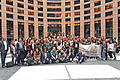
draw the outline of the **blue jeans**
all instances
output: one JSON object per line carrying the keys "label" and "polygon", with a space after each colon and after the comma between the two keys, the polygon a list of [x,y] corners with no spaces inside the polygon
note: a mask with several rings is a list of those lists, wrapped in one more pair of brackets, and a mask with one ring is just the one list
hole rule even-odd
{"label": "blue jeans", "polygon": [[84,57],[77,57],[77,61],[81,61],[84,62]]}
{"label": "blue jeans", "polygon": [[1,57],[2,67],[6,66],[5,65],[5,59],[7,54],[7,50],[6,50],[1,53]]}

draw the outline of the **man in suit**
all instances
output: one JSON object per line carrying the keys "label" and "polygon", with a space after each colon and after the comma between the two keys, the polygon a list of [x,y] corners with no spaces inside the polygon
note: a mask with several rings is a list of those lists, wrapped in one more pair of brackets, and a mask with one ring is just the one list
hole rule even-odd
{"label": "man in suit", "polygon": [[5,65],[5,61],[8,49],[8,43],[6,39],[5,38],[1,38],[3,39],[0,41],[0,50],[1,56],[2,68],[3,68],[7,67]]}

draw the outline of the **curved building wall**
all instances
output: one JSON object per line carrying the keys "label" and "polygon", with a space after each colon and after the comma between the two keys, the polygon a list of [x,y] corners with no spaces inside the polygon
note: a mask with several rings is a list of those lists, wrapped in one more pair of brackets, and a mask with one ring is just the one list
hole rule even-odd
{"label": "curved building wall", "polygon": [[120,38],[120,20],[119,16],[120,12],[120,0],[0,0],[0,31],[0,37],[6,37],[9,39],[13,39],[35,37],[37,38],[46,37],[51,33],[56,34],[72,35],[79,36],[82,38],[95,37],[105,36],[107,38],[113,38],[115,37]]}

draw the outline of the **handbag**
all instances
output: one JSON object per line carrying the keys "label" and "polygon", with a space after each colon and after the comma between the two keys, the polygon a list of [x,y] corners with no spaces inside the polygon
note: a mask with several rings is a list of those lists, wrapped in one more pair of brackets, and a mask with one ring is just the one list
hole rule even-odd
{"label": "handbag", "polygon": [[6,64],[7,69],[9,67],[13,67],[14,65],[14,64],[12,61],[7,63]]}

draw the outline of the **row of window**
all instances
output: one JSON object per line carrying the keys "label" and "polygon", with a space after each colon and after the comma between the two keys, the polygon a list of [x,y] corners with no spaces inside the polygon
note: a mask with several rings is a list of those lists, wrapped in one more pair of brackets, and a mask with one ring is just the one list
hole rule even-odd
{"label": "row of window", "polygon": [[[47,17],[61,17],[61,14],[54,14],[51,13],[47,14]],[[48,19],[48,22],[60,22],[63,20],[59,19]],[[107,16],[111,16],[113,13],[113,11],[108,11],[110,12],[106,12],[105,14],[106,18]],[[6,16],[8,18],[12,18],[13,20],[13,14],[7,13]],[[100,18],[101,16],[101,14],[95,14],[94,18]],[[18,19],[23,20],[24,20],[24,16],[22,16],[18,15]],[[88,16],[84,16],[85,21],[86,20],[90,19],[90,15]],[[76,21],[80,21],[80,17],[77,17],[73,19]],[[66,12],[65,17],[71,16],[71,13],[67,13]],[[34,18],[32,17],[28,17],[28,20],[34,21]],[[66,18],[65,21],[67,22],[72,20],[70,18]],[[38,18],[38,21],[43,22],[43,18]],[[79,13],[81,12],[78,12],[74,13],[76,16],[81,14]],[[43,14],[41,13],[37,14],[40,16],[43,16]],[[118,14],[120,14],[120,8],[118,11]],[[0,15],[1,17],[1,13],[0,11]]]}
{"label": "row of window", "polygon": [[[49,2],[47,2],[47,6],[61,6],[61,3]],[[6,4],[11,5],[13,5],[13,0],[6,0]],[[94,3],[94,7],[95,6],[101,5],[101,1],[95,1]],[[17,6],[21,8],[24,8],[24,4],[20,3],[17,3]],[[74,3],[75,4],[80,4],[80,0],[75,0]],[[90,2],[89,4],[85,4],[84,7],[85,8],[89,8],[90,6]],[[34,4],[34,0],[28,0],[28,3]],[[65,2],[65,6],[71,5],[71,3],[69,2]],[[38,0],[38,5],[43,5],[43,2],[39,1]],[[28,8],[28,10],[30,6],[31,8],[29,9],[33,8],[31,9],[34,10],[34,6],[29,5]],[[105,0],[105,3],[111,2],[113,0]],[[84,0],[84,2],[89,2],[91,0]],[[17,0],[23,2],[25,1],[23,0]],[[120,5],[119,1],[118,3],[118,7]]]}
{"label": "row of window", "polygon": [[[104,27],[107,29],[105,29],[107,33],[106,34],[106,38],[113,38],[113,20],[112,18],[110,19],[106,19],[105,22],[106,26]],[[6,21],[7,27],[7,37],[8,39],[12,39],[14,36],[14,28],[13,26],[14,22],[9,20]],[[49,24],[47,25],[48,29],[48,33],[51,33],[49,32],[53,33],[62,32],[62,25],[60,24]],[[97,20],[99,21],[94,21],[94,27],[95,29],[94,34],[96,38],[97,36],[97,38],[101,36],[101,20]],[[20,38],[24,38],[24,22],[18,22],[18,37]],[[84,25],[84,38],[86,38],[90,37],[90,27],[91,29],[90,24],[90,22],[85,22]],[[28,28],[29,34],[28,32],[29,36],[30,37],[34,37],[35,33],[34,32],[35,28],[34,30],[34,23],[28,23]],[[74,23],[74,32],[75,36],[80,36],[80,23]],[[42,24],[38,24],[39,39],[40,38],[44,36],[43,34],[44,34],[43,30],[44,32],[44,25]],[[71,31],[71,24],[65,24],[66,34],[66,35],[70,35]],[[1,28],[2,21],[0,20],[0,37],[2,36],[2,32],[1,32],[2,30],[2,26]],[[119,27],[120,23],[118,23],[118,34],[120,34],[120,25]],[[118,18],[118,22],[120,22],[120,18]]]}

